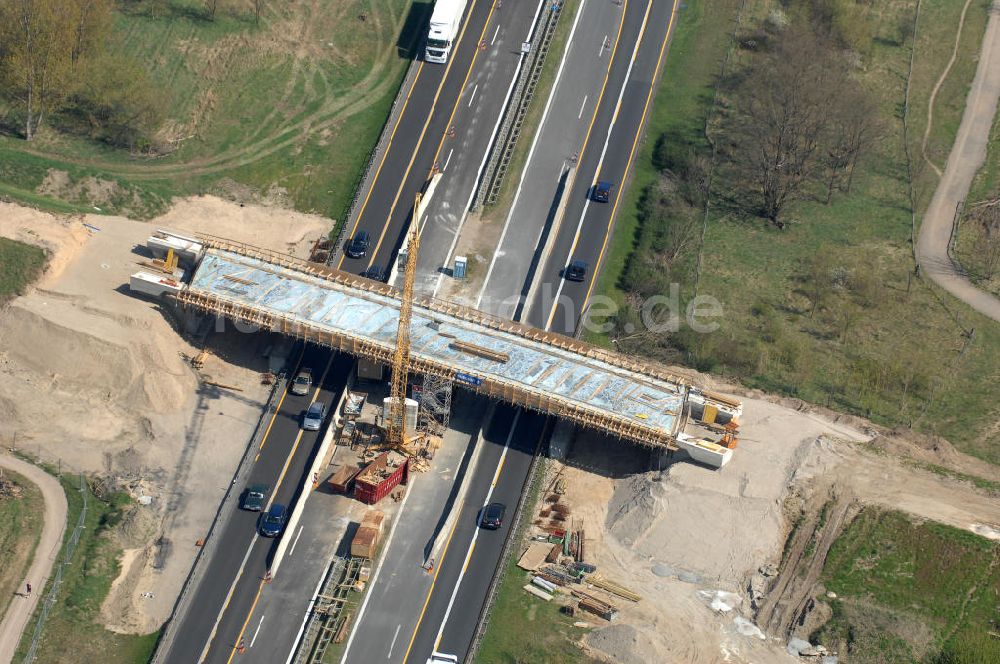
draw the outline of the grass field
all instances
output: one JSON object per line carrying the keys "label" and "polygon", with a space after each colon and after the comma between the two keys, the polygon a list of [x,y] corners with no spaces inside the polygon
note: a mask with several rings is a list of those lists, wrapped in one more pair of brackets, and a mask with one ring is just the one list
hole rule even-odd
{"label": "grass field", "polygon": [[[879,0],[869,6],[872,36],[855,74],[877,100],[881,130],[867,160],[858,169],[852,190],[825,206],[820,196],[809,196],[789,208],[789,225],[782,231],[762,221],[727,213],[713,205],[705,229],[698,293],[717,297],[725,312],[715,333],[639,334],[618,344],[625,351],[689,365],[737,380],[751,387],[795,396],[890,425],[903,425],[942,435],[962,449],[993,462],[1000,462],[1000,449],[990,441],[999,410],[991,396],[993,378],[1000,370],[1000,329],[923,280],[914,279],[901,112],[911,51],[909,40],[900,44],[897,29],[916,3]],[[607,262],[595,290],[624,303],[630,296],[625,278],[630,262],[655,260],[656,228],[642,226],[639,202],[646,187],[658,177],[652,154],[659,136],[709,155],[704,129],[711,110],[715,85],[740,6],[737,0],[718,3],[691,2],[683,12],[664,69],[631,187],[624,198]],[[924,0],[921,10],[911,90],[911,150],[919,160],[930,92],[951,55],[963,2]],[[927,152],[932,161],[943,165],[961,115],[985,23],[986,3],[974,0],[968,9],[956,62],[937,96]],[[815,313],[807,296],[811,271],[841,280]],[[672,266],[669,275],[689,297],[695,287],[695,252]],[[748,32],[777,5],[769,0],[747,0],[740,29]],[[925,207],[937,178],[930,168],[916,168],[918,213]],[[714,197],[737,185],[717,177]],[[750,56],[736,48],[732,68],[738,68]]]}
{"label": "grass field", "polygon": [[[64,211],[67,206],[149,217],[163,210],[174,195],[215,193],[252,202],[264,201],[341,218],[347,209],[364,166],[385,121],[409,62],[413,37],[430,4],[393,0],[318,0],[313,3],[267,3],[259,27],[247,11],[223,10],[215,21],[204,20],[197,0],[168,0],[168,11],[153,11],[147,2],[130,3],[128,13],[115,12],[115,47],[142,62],[162,95],[167,118],[156,139],[169,153],[155,158],[132,155],[91,141],[46,130],[31,144],[14,137],[0,137],[0,193],[23,202]],[[54,179],[49,169],[66,173]]]}
{"label": "grass field", "polygon": [[[69,565],[64,566],[62,580],[57,600],[46,621],[35,662],[100,662],[104,664],[144,664],[149,661],[158,637],[157,633],[142,636],[124,635],[109,631],[100,624],[100,608],[119,572],[118,559],[122,550],[110,538],[111,531],[118,525],[130,500],[126,494],[113,494],[104,502],[88,492],[85,524]],[[59,561],[63,559],[67,545],[84,505],[78,475],[60,477],[68,502],[67,528]],[[38,614],[38,609],[20,643],[14,661],[21,661],[29,648]],[[42,595],[47,594],[52,583],[51,577]]]}
{"label": "grass field", "polygon": [[16,483],[23,491],[21,498],[7,497],[0,497],[0,586],[0,616],[5,615],[10,602],[20,599],[14,594],[24,591],[20,584],[32,562],[42,529],[44,513],[44,502],[40,491],[36,485],[19,474],[3,469],[2,474],[4,479]]}
{"label": "grass field", "polygon": [[830,601],[835,615],[812,639],[848,656],[850,662],[888,664],[920,661],[945,664],[1000,662],[1000,642],[988,635],[998,627],[997,598],[1000,588],[1000,545],[966,532],[938,524],[912,522],[905,514],[866,508],[833,545],[823,570],[823,584],[838,597]]}
{"label": "grass field", "polygon": [[46,261],[45,253],[39,248],[4,238],[0,238],[0,305],[13,297],[23,293],[26,286],[35,280],[41,273]]}

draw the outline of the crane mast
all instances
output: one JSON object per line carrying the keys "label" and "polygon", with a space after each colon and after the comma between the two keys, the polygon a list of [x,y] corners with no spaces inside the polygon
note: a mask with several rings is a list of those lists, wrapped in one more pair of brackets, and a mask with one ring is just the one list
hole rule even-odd
{"label": "crane mast", "polygon": [[414,287],[420,236],[419,227],[419,211],[422,194],[418,192],[415,199],[407,246],[403,291],[401,295],[397,341],[392,368],[390,415],[386,424],[387,442],[395,446],[406,446],[406,434],[405,409],[407,380],[410,363],[410,330]]}

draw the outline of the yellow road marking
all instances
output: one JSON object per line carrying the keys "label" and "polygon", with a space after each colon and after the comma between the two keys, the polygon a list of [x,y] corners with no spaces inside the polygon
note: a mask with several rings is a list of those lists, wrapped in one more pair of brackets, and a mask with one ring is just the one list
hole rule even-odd
{"label": "yellow road marking", "polygon": [[[391,150],[391,148],[397,130],[401,124],[413,90],[414,90],[421,74],[425,63],[421,61],[412,85],[407,93],[396,124],[393,128],[387,145],[376,171],[371,185],[348,237],[352,237],[356,231],[379,177],[381,171]],[[342,266],[345,256],[341,255],[338,265],[338,269]]]}
{"label": "yellow road marking", "polygon": [[[255,458],[255,463],[259,458],[270,433],[277,416],[289,390],[285,389],[278,403],[278,405],[268,425]],[[303,348],[295,365],[295,372],[297,372],[304,356],[305,349]]]}
{"label": "yellow road marking", "polygon": [[[417,145],[412,153],[404,174],[393,200],[389,212],[375,248],[371,253],[371,258],[367,266],[371,267],[376,259],[380,247],[391,224],[392,216],[421,145],[428,127],[441,91],[456,57],[458,46],[464,36],[474,11],[477,0],[473,0],[467,20],[463,24],[462,29],[456,42],[452,55],[449,59],[444,76],[435,95],[431,110],[428,114],[420,134]],[[478,44],[482,39],[485,33],[494,9],[496,0],[494,0],[475,50],[473,58],[469,66],[465,79],[467,81],[479,53]],[[464,90],[465,83],[463,83],[462,89],[456,99],[455,106],[456,108]],[[450,120],[445,129],[446,135],[450,124]],[[455,111],[453,107],[452,118]],[[434,159],[438,159],[436,153]]]}
{"label": "yellow road marking", "polygon": [[250,611],[242,626],[235,643],[232,647],[230,654],[227,660],[227,664],[231,663],[237,651],[238,645],[242,639],[253,612],[259,600],[264,583],[261,581],[258,587],[257,592]]}
{"label": "yellow road marking", "polygon": [[[276,496],[298,447],[305,431],[300,428],[290,452],[286,459],[280,475],[271,494],[272,498]],[[259,599],[263,585],[263,580],[258,587],[257,594],[247,615],[235,644],[233,644],[229,658],[226,662],[231,662],[244,631],[252,616]],[[331,353],[330,358],[318,382],[311,401],[314,401],[318,397],[334,359],[334,354]],[[230,603],[227,599],[220,615],[224,615]],[[242,574],[242,570],[236,581],[237,587]],[[270,424],[267,432],[270,433]]]}
{"label": "yellow road marking", "polygon": [[434,561],[437,563],[431,585],[429,589],[410,640],[405,653],[403,662],[405,664],[409,656],[415,640],[416,635],[418,631],[433,592],[438,575],[442,567],[453,536],[461,519],[462,514],[465,510],[463,505],[455,522],[446,542],[442,552],[440,561]]}
{"label": "yellow road marking", "polygon": [[[609,59],[606,73],[602,85],[585,137],[582,147],[577,156],[577,164],[582,163],[585,152],[588,146],[593,127],[602,102],[606,87],[610,74],[610,70],[614,61],[624,24],[624,19],[627,12],[628,4],[628,0],[624,0],[622,7],[621,18],[617,35],[616,36]],[[545,329],[548,329],[555,315],[558,303],[555,303],[546,323]],[[565,194],[570,196],[570,191]]]}
{"label": "yellow road marking", "polygon": [[[658,78],[676,14],[678,0],[675,0],[665,37],[662,44],[655,71],[651,81],[641,119],[635,135],[623,177],[628,176],[640,136],[643,128],[650,104],[655,84]],[[618,206],[621,199],[621,188],[619,194],[614,203],[602,247],[592,274],[587,293],[581,307],[581,312],[586,311],[586,307],[592,292],[607,246]]]}

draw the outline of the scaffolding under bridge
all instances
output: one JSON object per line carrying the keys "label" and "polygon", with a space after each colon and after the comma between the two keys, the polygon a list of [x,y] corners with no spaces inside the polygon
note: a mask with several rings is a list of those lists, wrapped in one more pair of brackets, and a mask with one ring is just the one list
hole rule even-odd
{"label": "scaffolding under bridge", "polygon": [[[411,328],[411,372],[455,382],[461,387],[646,445],[674,449],[686,419],[688,398],[692,391],[688,381],[658,364],[643,362],[564,336],[523,325],[463,306],[426,297],[416,297]],[[400,302],[397,288],[287,255],[220,238],[198,236],[203,246],[188,282],[169,292],[182,305],[287,335],[390,366],[396,341]]]}

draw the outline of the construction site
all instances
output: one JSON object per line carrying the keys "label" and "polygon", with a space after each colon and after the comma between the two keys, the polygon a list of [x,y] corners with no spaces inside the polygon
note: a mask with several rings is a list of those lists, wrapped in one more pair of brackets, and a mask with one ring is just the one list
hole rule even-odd
{"label": "construction site", "polygon": [[[402,404],[409,373],[444,380],[481,394],[607,432],[616,437],[670,451],[682,448],[696,461],[721,469],[730,459],[736,444],[742,403],[717,393],[703,391],[661,366],[636,361],[558,334],[534,329],[453,304],[413,296],[412,285],[402,290],[340,271],[240,243],[207,236],[187,237],[161,230],[147,241],[149,251],[163,254],[168,277],[142,272],[132,275],[131,290],[166,297],[181,305],[331,348],[392,368],[393,404]],[[684,431],[689,419],[717,433],[716,441]],[[416,261],[415,241],[409,254]],[[390,439],[399,433],[388,431]]]}

